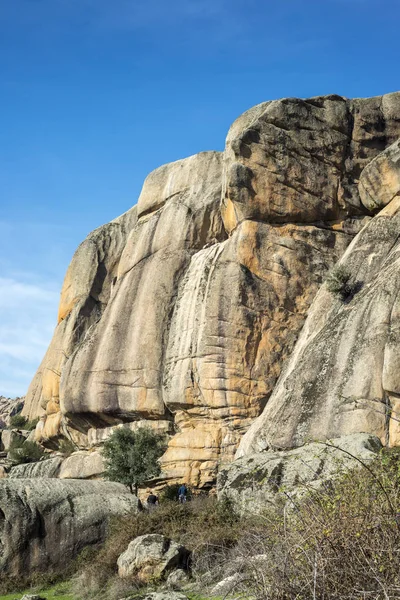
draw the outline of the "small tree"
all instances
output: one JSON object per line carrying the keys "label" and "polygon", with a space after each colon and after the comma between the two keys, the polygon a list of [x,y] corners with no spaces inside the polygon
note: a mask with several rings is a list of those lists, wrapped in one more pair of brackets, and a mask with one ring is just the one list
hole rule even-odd
{"label": "small tree", "polygon": [[138,487],[161,472],[158,460],[164,452],[166,447],[165,436],[144,427],[134,431],[124,428],[117,428],[104,445],[103,454],[106,464],[105,476],[108,480],[122,483],[129,487],[130,491],[137,494]]}
{"label": "small tree", "polygon": [[351,277],[351,273],[348,268],[343,265],[336,265],[329,273],[326,279],[326,283],[328,291],[335,295],[344,300],[353,292],[353,289],[349,283]]}

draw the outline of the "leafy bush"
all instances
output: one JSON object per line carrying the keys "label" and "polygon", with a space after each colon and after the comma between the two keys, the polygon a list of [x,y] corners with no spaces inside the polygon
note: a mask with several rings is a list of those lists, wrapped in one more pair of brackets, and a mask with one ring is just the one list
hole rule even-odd
{"label": "leafy bush", "polygon": [[400,597],[400,575],[398,567],[400,552],[400,481],[398,453],[384,452],[372,466],[361,467],[348,473],[316,490],[311,490],[291,508],[286,507],[269,509],[262,516],[262,522],[255,527],[246,527],[236,546],[226,554],[222,562],[226,566],[221,571],[221,565],[210,565],[211,575],[216,580],[234,574],[240,574],[234,592],[248,594],[256,600],[320,599],[333,600],[344,598],[349,600],[370,599],[376,600]]}
{"label": "leafy bush", "polygon": [[333,294],[340,297],[344,301],[352,292],[352,288],[349,282],[351,275],[350,271],[343,265],[336,265],[331,271],[328,275],[326,281],[327,289]]}
{"label": "leafy bush", "polygon": [[160,473],[160,466],[158,460],[164,452],[166,447],[165,436],[150,429],[144,427],[134,431],[124,428],[116,429],[108,440],[104,443],[103,454],[105,461],[105,475],[107,479],[125,484],[137,494],[138,488],[146,482]]}
{"label": "leafy bush", "polygon": [[25,429],[29,431],[31,431],[35,430],[38,423],[40,419],[39,418],[39,417],[37,418],[27,422],[25,425]]}
{"label": "leafy bush", "polygon": [[18,413],[10,418],[10,422],[9,429],[22,429],[26,430],[31,431],[35,429],[38,422],[39,422],[39,418],[33,419],[35,420],[30,421],[20,413]]}
{"label": "leafy bush", "polygon": [[63,438],[60,442],[58,446],[58,451],[66,457],[70,456],[77,449],[74,443],[70,440],[66,438]]}
{"label": "leafy bush", "polygon": [[21,412],[16,414],[10,418],[10,423],[9,428],[12,429],[24,429],[28,421],[26,417],[22,416]]}
{"label": "leafy bush", "polygon": [[20,438],[17,438],[11,442],[9,451],[8,456],[14,464],[18,464],[36,462],[46,457],[46,454],[43,448],[34,442],[25,440]]}

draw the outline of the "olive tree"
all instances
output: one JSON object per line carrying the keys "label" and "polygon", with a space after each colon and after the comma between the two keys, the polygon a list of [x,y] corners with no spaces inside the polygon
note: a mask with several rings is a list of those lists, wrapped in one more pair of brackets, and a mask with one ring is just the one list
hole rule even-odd
{"label": "olive tree", "polygon": [[130,491],[137,494],[138,488],[150,479],[160,474],[159,459],[166,449],[166,440],[165,436],[146,427],[141,427],[135,431],[125,428],[118,428],[104,444],[103,455],[105,459],[105,476],[108,480],[122,483],[129,487]]}

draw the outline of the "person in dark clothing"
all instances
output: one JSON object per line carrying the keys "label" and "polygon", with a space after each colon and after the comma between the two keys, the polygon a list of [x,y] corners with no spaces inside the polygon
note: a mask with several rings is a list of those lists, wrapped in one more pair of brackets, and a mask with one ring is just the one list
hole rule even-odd
{"label": "person in dark clothing", "polygon": [[153,491],[150,491],[150,493],[147,499],[147,504],[149,509],[153,509],[159,504],[159,500],[157,496],[155,495]]}
{"label": "person in dark clothing", "polygon": [[184,482],[179,488],[178,491],[178,501],[181,503],[185,503],[187,500],[187,493],[188,491],[186,486]]}

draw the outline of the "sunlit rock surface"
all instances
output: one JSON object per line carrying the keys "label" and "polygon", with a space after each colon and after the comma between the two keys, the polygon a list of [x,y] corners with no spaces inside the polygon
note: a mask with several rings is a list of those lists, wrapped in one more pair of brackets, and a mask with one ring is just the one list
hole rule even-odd
{"label": "sunlit rock surface", "polygon": [[[400,93],[375,98],[350,100],[335,95],[304,100],[286,99],[258,105],[237,119],[229,131],[224,153],[206,152],[157,168],[146,180],[136,208],[90,235],[74,256],[64,284],[60,309],[60,322],[46,356],[29,390],[25,412],[31,416],[46,412],[37,430],[37,439],[51,442],[64,431],[82,448],[100,445],[114,427],[126,423],[167,423],[171,438],[162,462],[166,478],[187,480],[191,485],[206,486],[213,484],[219,464],[232,459],[244,433],[265,408],[276,405],[270,399],[283,365],[293,349],[311,304],[327,273],[342,256],[351,241],[377,211],[365,198],[367,186],[358,186],[362,170],[400,137]],[[293,418],[285,422],[286,413],[277,411],[267,425],[277,438],[294,435]],[[374,182],[378,176],[371,174],[367,181]],[[336,305],[326,310],[341,311]]]}

